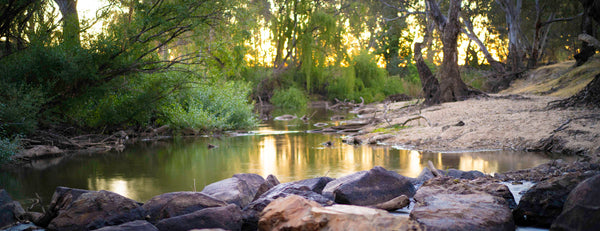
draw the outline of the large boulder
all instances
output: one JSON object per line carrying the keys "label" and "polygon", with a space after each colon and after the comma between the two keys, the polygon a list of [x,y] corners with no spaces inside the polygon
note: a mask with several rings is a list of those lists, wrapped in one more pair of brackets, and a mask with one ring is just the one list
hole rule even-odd
{"label": "large boulder", "polygon": [[150,222],[154,223],[160,220],[185,214],[194,212],[206,208],[227,206],[227,203],[200,192],[172,192],[159,195],[152,198],[142,206],[147,211],[148,219]]}
{"label": "large boulder", "polygon": [[454,179],[449,177],[438,177],[424,183],[419,189],[414,197],[416,204],[410,214],[410,218],[424,226],[428,230],[514,230],[515,226],[509,206],[506,200],[499,196],[495,196],[487,192],[483,191],[487,186],[465,180]]}
{"label": "large boulder", "polygon": [[252,201],[256,200],[257,199],[263,194],[270,189],[280,184],[279,180],[273,175],[270,174],[263,183],[259,186],[255,195]]}
{"label": "large boulder", "polygon": [[42,217],[38,219],[36,224],[43,227],[47,227],[52,219],[54,219],[62,211],[69,207],[73,201],[77,200],[82,194],[87,193],[92,191],[87,190],[64,187],[59,186],[55,190],[48,208]]}
{"label": "large boulder", "polygon": [[243,220],[244,218],[243,230],[256,230],[260,212],[270,203],[274,200],[292,195],[297,195],[316,202],[323,205],[330,205],[334,203],[320,194],[326,184],[334,179],[326,177],[320,177],[304,180],[285,183],[277,185],[266,192],[260,197],[252,202],[243,209]]}
{"label": "large boulder", "polygon": [[13,224],[20,220],[26,214],[19,202],[13,201],[9,194],[3,189],[0,189],[0,228]]}
{"label": "large boulder", "polygon": [[143,220],[135,220],[137,221],[133,221],[125,223],[115,226],[106,226],[102,228],[94,230],[97,231],[158,231],[158,229],[153,225],[147,221]]}
{"label": "large boulder", "polygon": [[252,193],[252,198],[257,193],[258,189],[265,181],[265,179],[261,176],[257,174],[248,173],[244,173],[242,174],[234,174],[233,177],[242,180],[246,182],[248,186]]}
{"label": "large boulder", "polygon": [[583,181],[570,192],[564,205],[562,213],[558,216],[552,225],[550,230],[598,230],[600,227],[600,175],[596,175]]}
{"label": "large boulder", "polygon": [[534,226],[538,227],[549,228],[558,215],[562,212],[564,203],[566,200],[570,192],[582,181],[598,173],[594,171],[589,171],[584,173],[576,172],[567,173],[563,175],[542,181],[530,188],[522,197],[518,206],[513,212],[516,224],[523,226]]}
{"label": "large boulder", "polygon": [[255,194],[258,187],[254,191],[250,189],[250,188],[247,182],[236,177],[232,177],[207,185],[201,192],[208,195],[231,204],[235,204],[241,208],[245,207],[253,199]]}
{"label": "large boulder", "polygon": [[224,207],[215,207],[199,210],[195,212],[162,220],[157,223],[156,226],[160,231],[185,231],[193,229],[216,228],[221,228],[227,230],[240,230],[242,225],[242,215],[241,210],[237,205],[231,204]]}
{"label": "large boulder", "polygon": [[295,195],[290,196],[278,199],[269,204],[262,212],[259,222],[259,230],[409,230],[418,230],[421,228],[416,224],[410,222],[406,217],[394,216],[385,211],[381,210],[350,205],[336,205],[324,207],[320,204]]}
{"label": "large boulder", "polygon": [[388,201],[399,196],[404,195],[411,197],[415,194],[415,188],[410,179],[400,175],[393,171],[386,171],[383,167],[377,166],[368,171],[362,171],[339,178],[327,184],[322,193],[326,197],[340,204],[348,204],[365,206],[369,205],[373,205]]}
{"label": "large boulder", "polygon": [[51,221],[47,228],[54,230],[90,230],[100,228],[106,226],[117,225],[131,221],[144,219],[144,211],[140,203],[112,192],[102,190],[83,193],[67,207],[63,210],[60,210],[58,216]]}

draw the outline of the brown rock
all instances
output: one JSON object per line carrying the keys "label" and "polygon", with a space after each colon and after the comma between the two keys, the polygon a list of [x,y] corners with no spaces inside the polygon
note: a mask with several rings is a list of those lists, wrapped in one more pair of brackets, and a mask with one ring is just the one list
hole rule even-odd
{"label": "brown rock", "polygon": [[147,212],[150,222],[154,223],[160,220],[185,214],[206,208],[215,207],[227,206],[227,203],[200,192],[170,192],[172,193],[167,193],[156,196],[151,199],[142,206]]}
{"label": "brown rock", "polygon": [[0,189],[0,228],[15,223],[22,218],[26,214],[24,210],[18,201],[13,201],[9,194],[3,189]]}
{"label": "brown rock", "polygon": [[511,212],[507,202],[504,198],[482,191],[483,187],[466,180],[455,179],[448,177],[438,177],[426,182],[419,189],[414,197],[416,203],[415,207],[410,214],[410,218],[425,226],[427,230],[514,230],[515,227]]}
{"label": "brown rock", "polygon": [[58,216],[51,221],[47,228],[54,230],[90,230],[100,228],[106,226],[117,225],[131,221],[144,219],[144,211],[138,202],[112,192],[101,190],[103,191],[94,191],[82,194],[67,207],[59,212]]}
{"label": "brown rock", "polygon": [[419,226],[403,217],[394,216],[382,210],[350,205],[336,205],[324,207],[317,203],[295,195],[292,195],[285,198],[278,199],[269,204],[261,214],[259,222],[259,230],[410,230],[420,230]]}
{"label": "brown rock", "polygon": [[551,226],[551,230],[597,230],[600,226],[600,175],[595,176],[587,179],[579,184],[570,192],[564,205],[562,213],[557,218]]}
{"label": "brown rock", "polygon": [[51,220],[55,218],[62,211],[66,209],[70,206],[72,202],[78,199],[82,194],[87,193],[92,191],[80,189],[76,189],[58,186],[55,190],[50,203],[46,212],[42,217],[38,219],[37,225],[44,227],[48,226]]}
{"label": "brown rock", "polygon": [[133,221],[125,223],[115,226],[108,226],[95,230],[96,231],[158,231],[158,230],[155,226],[148,222],[144,220],[135,220],[137,221]]}

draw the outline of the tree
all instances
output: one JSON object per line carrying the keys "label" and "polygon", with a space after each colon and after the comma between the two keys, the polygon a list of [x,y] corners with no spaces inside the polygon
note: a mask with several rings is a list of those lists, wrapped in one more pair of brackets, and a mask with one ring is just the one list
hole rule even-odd
{"label": "tree", "polygon": [[419,69],[420,78],[422,82],[423,90],[426,94],[426,101],[431,103],[444,102],[449,102],[463,100],[476,92],[470,90],[462,80],[460,76],[457,53],[457,42],[460,29],[459,15],[461,6],[461,0],[450,0],[448,15],[447,17],[442,14],[438,4],[435,0],[427,0],[428,11],[441,34],[441,39],[443,46],[443,60],[438,75],[440,80],[439,85],[439,97],[436,88],[436,83],[432,79],[429,73],[428,68],[424,63],[420,49],[420,44],[415,44],[415,60]]}
{"label": "tree", "polygon": [[[576,94],[566,99],[557,101],[551,103],[550,107],[554,108],[559,107],[568,107],[587,106],[600,108],[600,75],[596,75],[592,81],[582,90]],[[594,20],[598,23],[600,23],[600,4],[598,1],[586,0],[579,0],[583,6],[584,18],[588,17]],[[595,49],[600,49],[600,42],[593,37],[586,34],[590,28],[582,27],[583,34],[579,36],[584,41],[586,45],[595,46]],[[592,22],[583,22],[584,25]]]}
{"label": "tree", "polygon": [[58,5],[63,18],[62,17],[63,27],[63,43],[69,46],[77,46],[77,47],[81,46],[80,37],[80,26],[79,17],[77,11],[77,0],[54,0]]}

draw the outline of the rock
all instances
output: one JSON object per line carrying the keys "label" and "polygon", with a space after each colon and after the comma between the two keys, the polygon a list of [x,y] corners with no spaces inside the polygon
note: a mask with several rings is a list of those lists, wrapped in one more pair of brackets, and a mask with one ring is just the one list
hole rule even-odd
{"label": "rock", "polygon": [[428,180],[429,180],[435,177],[431,171],[428,167],[424,167],[423,169],[418,176],[413,182],[413,184],[417,185],[422,184]]}
{"label": "rock", "polygon": [[402,176],[395,172],[385,170],[383,167],[377,166],[368,171],[362,171],[339,178],[327,184],[322,193],[325,197],[335,201],[336,203],[368,206],[385,202],[399,196],[404,195],[411,197],[415,194],[415,189],[409,178]]}
{"label": "rock", "polygon": [[45,215],[43,213],[28,211],[23,216],[24,220],[26,220],[32,222],[36,224],[40,222],[41,218]]}
{"label": "rock", "polygon": [[101,190],[103,191],[93,191],[82,194],[67,207],[63,210],[60,210],[58,216],[52,220],[48,226],[48,229],[57,230],[90,230],[100,228],[106,226],[117,225],[131,221],[144,219],[144,211],[139,203],[135,201],[112,192]]}
{"label": "rock", "polygon": [[[208,185],[201,192],[213,197],[226,202],[235,204],[242,208],[252,201],[260,185],[264,180],[261,176],[254,174],[236,174],[237,176],[219,181]],[[256,176],[260,178],[261,179],[257,179]],[[249,185],[250,182],[252,186]]]}
{"label": "rock", "polygon": [[596,172],[588,172],[584,173],[576,172],[572,172],[540,182],[525,192],[525,193],[522,197],[518,206],[513,212],[514,217],[517,225],[526,226],[532,226],[549,228],[554,220],[562,211],[564,203],[572,189],[573,189],[582,181],[598,173]]}
{"label": "rock", "polygon": [[406,218],[392,215],[383,210],[374,209],[349,205],[336,205],[324,207],[318,203],[311,201],[299,196],[291,195],[284,198],[280,198],[274,201],[266,207],[262,213],[259,222],[259,230],[406,230],[414,228],[410,230],[419,230],[418,225],[407,220]]}
{"label": "rock", "polygon": [[280,183],[276,177],[274,175],[270,174],[263,183],[259,186],[255,195],[252,201],[256,200],[257,199],[263,194],[267,191],[275,186],[280,184]]}
{"label": "rock", "polygon": [[43,216],[39,219],[36,225],[44,227],[47,227],[52,219],[53,219],[62,211],[66,209],[70,206],[72,202],[78,199],[82,194],[87,193],[92,191],[80,189],[76,189],[58,186],[55,190],[50,203],[47,210]]}
{"label": "rock", "polygon": [[142,206],[146,210],[149,217],[147,220],[154,223],[160,220],[185,214],[194,212],[206,208],[227,206],[227,203],[200,192],[172,192],[159,195],[152,198]]}
{"label": "rock", "polygon": [[36,230],[45,231],[45,229],[41,227],[35,225],[31,223],[18,223],[14,225],[9,227],[4,227],[3,231],[34,231]]}
{"label": "rock", "polygon": [[133,221],[125,223],[115,226],[108,226],[95,230],[98,231],[158,231],[158,229],[153,225],[147,221],[143,220],[135,220],[137,221]]}
{"label": "rock", "polygon": [[13,224],[22,219],[25,214],[25,212],[19,202],[13,201],[9,194],[3,189],[0,189],[0,228]]}
{"label": "rock", "polygon": [[410,218],[421,224],[428,230],[515,230],[515,225],[508,204],[504,198],[484,192],[485,185],[470,181],[455,179],[448,177],[438,177],[424,183],[419,189],[414,197],[416,204],[410,214]]}
{"label": "rock", "polygon": [[379,134],[381,135],[376,135],[368,139],[368,144],[376,144],[383,141],[391,138],[395,136],[391,134]]}
{"label": "rock", "polygon": [[234,177],[244,181],[248,184],[249,188],[252,192],[253,196],[257,193],[258,189],[265,181],[265,179],[261,176],[257,174],[245,173],[241,174],[236,174],[232,176]]}
{"label": "rock", "polygon": [[224,207],[216,207],[208,208],[196,211],[195,212],[179,216],[173,217],[159,221],[156,225],[157,228],[162,231],[185,231],[197,228],[221,228],[227,230],[240,230],[242,226],[242,215],[241,210],[237,205],[231,204]]}
{"label": "rock", "polygon": [[405,195],[400,196],[392,199],[386,202],[381,203],[370,206],[368,207],[390,211],[394,211],[398,209],[404,208],[410,204],[410,202],[409,198]]}
{"label": "rock", "polygon": [[478,171],[473,170],[471,171],[463,171],[455,169],[448,169],[445,173],[447,176],[458,179],[467,179],[471,180],[479,177],[483,177],[487,176],[483,173]]}
{"label": "rock", "polygon": [[270,189],[243,209],[243,220],[244,218],[243,230],[256,230],[259,214],[267,205],[278,198],[286,197],[292,195],[297,195],[324,205],[330,205],[334,203],[320,194],[327,183],[332,181],[332,178],[324,177],[317,178],[309,179],[304,180],[279,184]]}
{"label": "rock", "polygon": [[63,152],[64,151],[55,146],[45,145],[35,145],[30,148],[22,151],[16,158],[20,158],[37,159],[44,158],[53,157]]}
{"label": "rock", "polygon": [[600,198],[600,175],[596,175],[589,178],[580,183],[570,192],[564,205],[562,213],[558,216],[551,226],[551,230],[597,230],[600,226],[600,200],[597,199]]}
{"label": "rock", "polygon": [[287,115],[282,115],[274,118],[274,120],[286,121],[289,120],[297,119],[297,116],[293,115],[289,115],[285,114]]}

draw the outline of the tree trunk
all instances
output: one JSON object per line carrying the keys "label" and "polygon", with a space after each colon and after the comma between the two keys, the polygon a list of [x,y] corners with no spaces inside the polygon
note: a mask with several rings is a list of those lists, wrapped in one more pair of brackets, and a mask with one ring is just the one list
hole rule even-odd
{"label": "tree trunk", "polygon": [[521,37],[520,25],[521,23],[520,15],[522,6],[522,0],[516,0],[516,2],[513,0],[496,0],[497,4],[498,2],[505,13],[506,22],[508,29],[509,44],[509,48],[508,63],[510,68],[512,72],[519,72],[521,68],[523,55],[521,42],[519,38]]}
{"label": "tree trunk", "polygon": [[77,0],[55,0],[61,12],[63,19],[63,44],[66,44],[70,46],[74,46],[81,47],[80,38],[80,28],[78,15],[76,7],[77,7]]}
{"label": "tree trunk", "polygon": [[481,40],[478,38],[474,31],[472,24],[468,18],[469,17],[461,17],[463,18],[463,22],[465,25],[467,29],[462,31],[469,37],[469,39],[473,41],[477,44],[487,61],[494,70],[495,71],[500,74],[504,73],[505,71],[503,64],[493,58],[493,57]]}
{"label": "tree trunk", "polygon": [[426,105],[430,105],[439,104],[440,100],[439,83],[425,62],[421,51],[422,49],[422,43],[415,43],[414,48],[414,57],[421,82],[422,88],[424,93],[425,103]]}
{"label": "tree trunk", "polygon": [[440,77],[440,88],[441,92],[440,97],[441,102],[449,102],[467,99],[469,92],[469,90],[465,83],[461,79],[459,70],[457,52],[457,41],[460,30],[460,26],[458,18],[461,5],[461,0],[451,0],[448,18],[442,31],[443,57],[442,65],[438,74]]}
{"label": "tree trunk", "polygon": [[[581,25],[582,33],[587,34],[594,36],[593,17],[594,10],[593,6],[594,2],[593,0],[580,0],[583,6],[584,10]],[[581,49],[579,53],[574,56],[576,60],[576,66],[580,66],[584,64],[590,57],[594,55],[596,50],[593,46],[589,46],[588,42],[583,41]]]}

